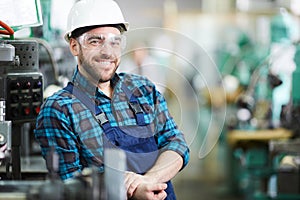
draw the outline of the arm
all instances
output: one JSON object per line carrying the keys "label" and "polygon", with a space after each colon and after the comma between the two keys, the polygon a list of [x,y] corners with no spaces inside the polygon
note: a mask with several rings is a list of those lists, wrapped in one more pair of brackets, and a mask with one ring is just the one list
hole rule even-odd
{"label": "arm", "polygon": [[[152,197],[148,199],[155,199],[155,194],[161,194],[163,197],[165,186],[167,185],[163,183],[172,179],[179,171],[182,167],[183,163],[183,159],[180,155],[173,151],[166,151],[161,154],[157,160],[156,164],[144,175],[139,175],[129,171],[126,175],[126,182],[128,197],[132,197],[133,196],[138,199],[145,197],[145,193]],[[146,188],[152,185],[152,191],[151,188]],[[160,200],[160,196],[156,198]]]}
{"label": "arm", "polygon": [[126,174],[126,184],[128,197],[137,197],[137,199],[149,199],[147,198],[143,198],[145,193],[154,195],[155,193],[159,194],[165,192],[161,190],[153,191],[145,191],[145,186],[154,184],[158,186],[170,180],[187,164],[189,157],[189,150],[184,138],[183,134],[179,131],[174,120],[170,115],[167,107],[165,99],[157,92],[156,107],[155,111],[156,115],[155,119],[157,120],[155,124],[156,128],[157,141],[159,150],[162,152],[159,156],[154,166],[144,175],[140,175],[130,172]]}
{"label": "arm", "polygon": [[55,98],[49,98],[44,104],[37,118],[36,126],[35,130],[35,137],[36,141],[40,144],[43,156],[46,160],[51,149],[55,149],[59,156],[59,174],[62,180],[70,178],[78,171],[80,171],[82,167],[80,162],[78,150],[76,146],[76,138],[71,129],[70,123],[68,117],[64,114],[65,112],[62,107]]}
{"label": "arm", "polygon": [[156,163],[144,176],[149,178],[153,180],[158,183],[161,182],[166,182],[172,179],[179,171],[182,167],[183,163],[183,160],[181,156],[175,152],[170,150],[162,153],[159,157]]}

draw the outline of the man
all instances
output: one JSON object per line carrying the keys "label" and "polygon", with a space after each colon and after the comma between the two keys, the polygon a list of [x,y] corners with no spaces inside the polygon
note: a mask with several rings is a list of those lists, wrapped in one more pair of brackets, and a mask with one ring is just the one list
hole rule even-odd
{"label": "man", "polygon": [[178,129],[168,111],[165,99],[156,89],[154,84],[144,77],[136,75],[123,73],[117,74],[116,71],[120,63],[121,52],[125,41],[123,32],[128,30],[128,26],[118,5],[113,0],[82,0],[74,4],[68,18],[68,30],[64,38],[69,42],[70,52],[77,57],[78,65],[71,82],[67,87],[48,97],[43,106],[37,119],[35,134],[36,139],[41,145],[42,153],[45,158],[53,147],[59,156],[59,174],[61,179],[65,180],[73,177],[75,173],[80,172],[86,167],[94,165],[98,167],[99,171],[103,171],[104,160],[103,155],[104,148],[120,148],[126,152],[128,169],[126,173],[125,182],[128,198],[137,199],[176,199],[170,180],[186,165],[189,159],[189,150],[183,135]]}

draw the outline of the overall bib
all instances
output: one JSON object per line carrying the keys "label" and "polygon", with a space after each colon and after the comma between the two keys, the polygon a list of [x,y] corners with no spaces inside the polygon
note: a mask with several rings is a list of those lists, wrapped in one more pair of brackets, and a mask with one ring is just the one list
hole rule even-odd
{"label": "overall bib", "polygon": [[[122,89],[125,93],[127,97],[130,108],[133,110],[138,125],[132,126],[124,126],[112,127],[104,112],[86,95],[78,88],[70,82],[64,89],[75,95],[85,106],[91,110],[104,132],[103,140],[105,148],[120,148],[124,151],[126,155],[127,165],[127,170],[140,174],[146,173],[154,164],[158,156],[158,149],[156,140],[151,130],[150,126],[145,123],[144,113],[137,99],[127,87],[123,83]],[[168,186],[166,190],[167,196],[166,200],[176,200],[175,194],[170,180],[167,183]]]}

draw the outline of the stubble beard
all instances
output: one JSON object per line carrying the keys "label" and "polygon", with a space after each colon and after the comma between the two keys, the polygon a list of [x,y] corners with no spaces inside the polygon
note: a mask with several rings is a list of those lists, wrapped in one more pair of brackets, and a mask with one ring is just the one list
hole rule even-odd
{"label": "stubble beard", "polygon": [[[78,57],[78,60],[79,64],[83,67],[81,67],[83,71],[82,73],[92,82],[95,84],[102,83],[104,83],[110,81],[116,72],[117,68],[118,68],[119,64],[116,59],[114,59],[115,61],[111,63],[111,65],[114,64],[114,67],[112,68],[107,68],[101,69],[101,66],[96,66],[100,63],[97,64],[92,54],[90,57],[83,56],[82,51]],[[94,59],[95,63],[93,63],[93,61]]]}

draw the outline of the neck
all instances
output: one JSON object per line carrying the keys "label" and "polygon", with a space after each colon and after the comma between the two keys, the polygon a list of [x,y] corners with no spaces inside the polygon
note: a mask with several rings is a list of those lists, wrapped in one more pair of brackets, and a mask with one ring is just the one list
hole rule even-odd
{"label": "neck", "polygon": [[108,82],[98,83],[98,85],[97,85],[100,90],[107,96],[110,98],[112,97],[113,88],[111,87],[111,83],[110,81],[106,81]]}

